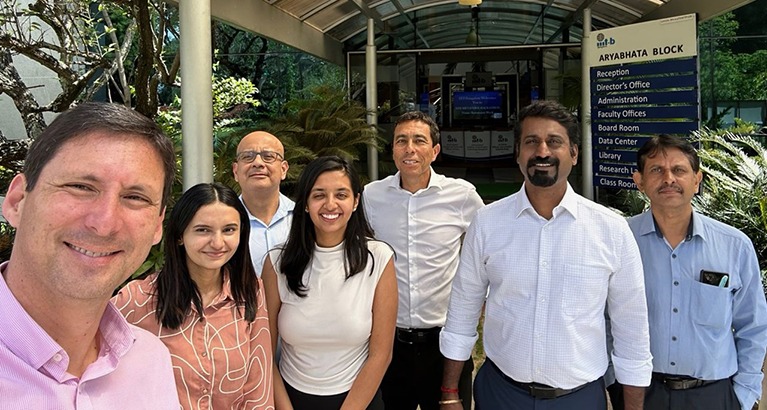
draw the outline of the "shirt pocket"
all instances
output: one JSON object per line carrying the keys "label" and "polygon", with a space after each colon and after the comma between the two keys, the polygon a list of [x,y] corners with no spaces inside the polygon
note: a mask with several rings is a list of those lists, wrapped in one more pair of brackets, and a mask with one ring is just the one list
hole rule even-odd
{"label": "shirt pocket", "polygon": [[603,269],[580,266],[569,266],[564,269],[562,284],[562,307],[565,316],[577,320],[592,320],[597,316],[602,317],[604,314],[604,309],[607,296],[608,286],[609,272]]}
{"label": "shirt pocket", "polygon": [[719,287],[702,283],[697,281],[693,281],[692,286],[690,310],[690,314],[693,322],[699,325],[707,326],[717,328],[724,328],[730,326],[732,318],[732,293],[730,287]]}

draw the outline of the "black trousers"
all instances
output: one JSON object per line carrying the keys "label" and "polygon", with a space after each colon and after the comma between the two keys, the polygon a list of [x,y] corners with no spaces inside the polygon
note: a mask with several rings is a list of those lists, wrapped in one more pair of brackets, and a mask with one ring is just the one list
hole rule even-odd
{"label": "black trousers", "polygon": [[[283,379],[287,392],[294,410],[336,410],[340,409],[349,392],[327,396],[314,395],[302,392],[292,387]],[[380,388],[368,406],[366,410],[384,410]]]}
{"label": "black trousers", "polygon": [[[653,379],[645,394],[644,410],[740,410],[741,406],[736,396],[730,379],[723,379],[711,384],[695,388],[683,390],[672,390],[665,386],[661,381]],[[618,409],[622,408],[623,399],[622,394],[622,385],[616,382],[608,388],[613,408]],[[618,402],[621,407],[616,407]]]}
{"label": "black trousers", "polygon": [[[409,344],[395,339],[392,360],[382,381],[381,389],[386,410],[415,410],[419,405],[421,410],[439,410],[438,402],[441,398],[441,390],[444,362],[444,358],[439,350],[438,337],[432,337],[418,343]],[[463,399],[464,410],[471,410],[473,361],[469,359],[464,365],[459,384],[459,397]]]}

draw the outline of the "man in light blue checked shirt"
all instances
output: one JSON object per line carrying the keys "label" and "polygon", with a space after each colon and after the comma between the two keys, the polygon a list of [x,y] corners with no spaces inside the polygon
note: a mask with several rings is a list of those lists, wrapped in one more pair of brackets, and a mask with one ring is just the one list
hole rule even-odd
{"label": "man in light blue checked shirt", "polygon": [[673,409],[751,409],[761,394],[762,366],[767,346],[767,310],[756,253],[750,239],[737,229],[697,213],[692,208],[691,199],[698,190],[702,177],[699,158],[693,146],[684,139],[662,135],[651,139],[638,151],[638,172],[634,174],[635,183],[651,200],[651,209],[630,219],[629,223],[640,249],[644,268],[653,361],[653,378],[645,399],[645,408],[654,410]]}

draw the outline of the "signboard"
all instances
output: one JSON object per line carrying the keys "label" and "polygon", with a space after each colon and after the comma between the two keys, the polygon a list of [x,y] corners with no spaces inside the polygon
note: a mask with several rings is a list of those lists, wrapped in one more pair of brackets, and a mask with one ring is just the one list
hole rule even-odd
{"label": "signboard", "polygon": [[514,130],[505,130],[503,131],[491,131],[491,140],[490,155],[494,158],[512,156],[514,152]]}
{"label": "signboard", "polygon": [[443,130],[440,136],[441,154],[454,157],[464,157],[465,152],[464,149],[464,134],[463,130]]}
{"label": "signboard", "polygon": [[465,147],[465,157],[471,159],[486,158],[490,156],[490,131],[465,131],[464,135]]}
{"label": "signboard", "polygon": [[591,32],[592,38],[588,46],[592,47],[587,63],[592,67],[681,58],[697,56],[697,50],[696,21],[695,14],[684,15]]}
{"label": "signboard", "polygon": [[661,134],[687,135],[699,125],[699,105],[696,24],[695,14],[676,17],[592,32],[589,52],[591,99],[591,124],[593,152],[594,186],[627,189],[636,189],[631,177],[636,170],[636,151],[652,136]]}

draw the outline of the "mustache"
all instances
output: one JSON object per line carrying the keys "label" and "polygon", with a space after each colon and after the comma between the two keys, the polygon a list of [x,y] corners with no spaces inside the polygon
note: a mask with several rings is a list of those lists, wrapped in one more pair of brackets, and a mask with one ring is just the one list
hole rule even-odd
{"label": "mustache", "polygon": [[537,165],[551,165],[558,166],[560,162],[558,158],[554,157],[536,157],[528,160],[527,165],[528,168],[533,167]]}
{"label": "mustache", "polygon": [[674,190],[677,192],[682,193],[683,191],[682,187],[676,184],[672,184],[668,185],[664,185],[660,187],[655,191],[659,193],[662,191],[670,189]]}

